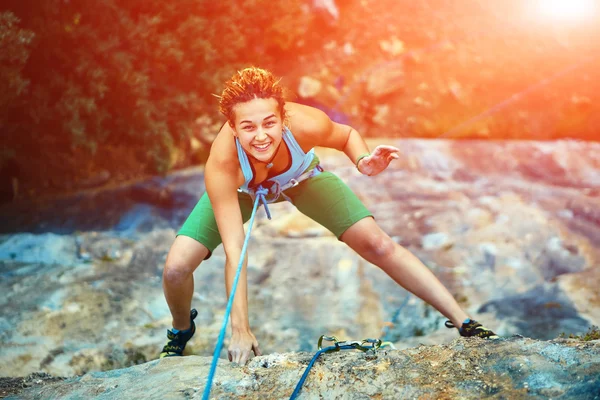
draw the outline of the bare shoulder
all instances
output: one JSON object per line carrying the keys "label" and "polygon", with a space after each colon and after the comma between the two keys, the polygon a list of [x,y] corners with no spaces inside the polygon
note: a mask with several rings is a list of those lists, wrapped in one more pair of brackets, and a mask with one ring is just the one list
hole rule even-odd
{"label": "bare shoulder", "polygon": [[230,162],[232,157],[236,154],[235,142],[232,130],[229,124],[225,123],[214,140],[211,146],[208,161],[221,164]]}
{"label": "bare shoulder", "polygon": [[304,148],[312,148],[318,145],[320,138],[332,130],[332,122],[326,113],[316,108],[292,102],[286,102],[285,106],[286,114],[289,126],[299,144]]}
{"label": "bare shoulder", "polygon": [[326,113],[316,108],[294,103],[286,103],[286,110],[291,129],[301,147],[305,151],[318,146],[336,149],[342,151],[345,147],[352,129],[350,126],[332,121]]}
{"label": "bare shoulder", "polygon": [[206,164],[206,174],[211,176],[212,172],[218,171],[218,175],[222,177],[224,174],[238,181],[242,178],[242,185],[243,181],[243,177],[238,159],[233,132],[229,124],[225,123],[217,135],[211,146],[209,157]]}

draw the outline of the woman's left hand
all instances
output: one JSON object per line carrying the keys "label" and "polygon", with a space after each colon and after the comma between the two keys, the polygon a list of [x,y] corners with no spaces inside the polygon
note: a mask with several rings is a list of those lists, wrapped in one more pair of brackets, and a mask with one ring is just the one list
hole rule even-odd
{"label": "woman's left hand", "polygon": [[395,147],[386,145],[381,145],[376,147],[370,155],[360,160],[357,167],[360,172],[365,175],[372,176],[376,175],[386,169],[392,160],[399,158],[399,149]]}

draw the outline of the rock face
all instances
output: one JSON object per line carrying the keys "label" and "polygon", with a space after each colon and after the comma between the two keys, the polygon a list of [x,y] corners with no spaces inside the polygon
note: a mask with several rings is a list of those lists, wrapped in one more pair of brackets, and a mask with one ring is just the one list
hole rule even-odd
{"label": "rock face", "polygon": [[[382,142],[400,147],[402,158],[377,177],[362,176],[342,154],[318,149],[324,167],[338,174],[360,196],[385,231],[419,257],[451,291],[468,313],[506,338],[517,333],[538,340],[553,340],[563,333],[582,334],[592,325],[600,325],[599,266],[600,224],[600,145],[595,143],[467,142],[407,140]],[[176,231],[204,190],[201,167],[131,186],[90,192],[25,209],[23,204],[0,209],[4,234],[0,238],[0,375],[16,377],[38,372],[69,376],[128,367],[155,359],[165,341],[171,318],[161,290],[162,268]],[[316,339],[324,333],[349,340],[379,338],[393,342],[399,348],[448,343],[457,337],[456,331],[443,328],[444,316],[394,283],[384,272],[364,261],[324,229],[297,212],[291,204],[271,205],[272,221],[260,209],[249,246],[248,285],[250,324],[265,354],[315,350]],[[193,306],[198,309],[198,331],[187,347],[190,355],[211,356],[226,306],[223,281],[224,251],[220,248],[196,270]]]}
{"label": "rock face", "polygon": [[[535,398],[594,399],[600,398],[600,341],[586,343],[569,340],[559,340],[544,342],[522,338],[516,338],[487,341],[476,339],[458,339],[446,345],[422,346],[405,350],[378,350],[376,357],[366,357],[366,353],[350,350],[322,354],[311,370],[302,388],[300,399],[402,399],[407,398],[466,399],[499,398],[512,399]],[[202,398],[210,366],[210,357],[191,356],[153,361],[143,365],[100,373],[89,373],[81,377],[29,389],[18,394],[20,399],[155,399]],[[224,361],[219,364],[211,389],[211,399],[289,399],[313,355],[309,353],[275,354],[253,358],[246,366],[241,367]]]}

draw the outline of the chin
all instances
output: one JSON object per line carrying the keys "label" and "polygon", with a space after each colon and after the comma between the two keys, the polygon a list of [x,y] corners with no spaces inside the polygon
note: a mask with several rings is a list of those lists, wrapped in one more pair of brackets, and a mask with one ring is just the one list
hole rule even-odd
{"label": "chin", "polygon": [[262,150],[262,151],[252,145],[250,146],[251,150],[250,153],[258,160],[265,162],[269,162],[275,154],[278,144],[273,141],[269,145],[266,149]]}

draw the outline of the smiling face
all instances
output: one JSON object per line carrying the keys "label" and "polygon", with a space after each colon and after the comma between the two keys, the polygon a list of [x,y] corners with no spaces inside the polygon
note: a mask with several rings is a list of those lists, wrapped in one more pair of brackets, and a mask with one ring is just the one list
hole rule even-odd
{"label": "smiling face", "polygon": [[233,108],[234,121],[229,121],[243,149],[251,156],[259,161],[266,163],[270,162],[273,158],[282,140],[283,122],[277,99],[271,98],[255,98],[249,101],[236,104]]}

